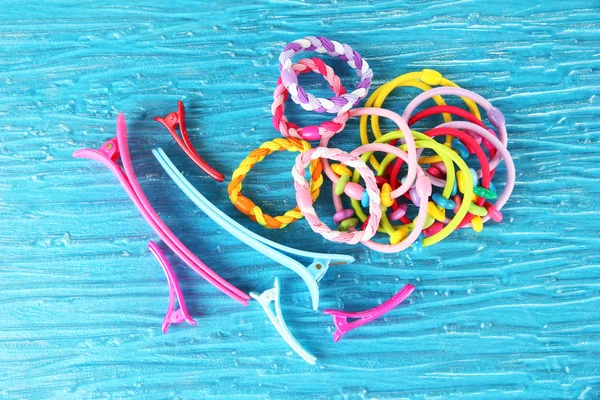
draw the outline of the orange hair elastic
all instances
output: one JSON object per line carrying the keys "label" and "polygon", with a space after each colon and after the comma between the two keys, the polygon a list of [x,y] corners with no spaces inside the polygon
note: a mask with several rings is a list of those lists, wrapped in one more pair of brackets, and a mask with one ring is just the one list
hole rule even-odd
{"label": "orange hair elastic", "polygon": [[[230,200],[237,209],[244,214],[249,216],[251,220],[257,222],[265,228],[274,229],[281,229],[299,219],[304,218],[298,207],[288,211],[284,215],[273,217],[267,214],[264,214],[261,208],[248,198],[242,195],[242,182],[246,175],[255,164],[262,161],[266,156],[275,152],[284,150],[303,153],[311,149],[310,144],[304,140],[293,138],[278,138],[271,141],[263,143],[259,148],[252,151],[240,164],[237,169],[233,172],[232,179],[228,186],[228,192]],[[310,192],[313,202],[318,198],[323,181],[322,172],[322,165],[320,159],[315,159],[310,164],[310,171],[311,177],[309,185]]]}

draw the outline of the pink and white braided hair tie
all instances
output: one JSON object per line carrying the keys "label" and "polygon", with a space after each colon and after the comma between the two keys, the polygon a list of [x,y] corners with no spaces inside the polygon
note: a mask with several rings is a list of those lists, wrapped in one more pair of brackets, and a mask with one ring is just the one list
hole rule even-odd
{"label": "pink and white braided hair tie", "polygon": [[[379,226],[382,213],[380,202],[380,191],[377,185],[373,171],[357,156],[351,155],[337,148],[317,147],[299,155],[292,170],[292,175],[295,182],[296,198],[299,209],[310,225],[313,231],[320,234],[330,241],[354,244],[367,241],[375,235]],[[347,232],[333,231],[318,218],[313,206],[308,183],[304,176],[306,168],[311,160],[323,158],[337,161],[357,170],[366,184],[366,191],[369,197],[369,207],[370,217],[367,225],[364,230]]]}
{"label": "pink and white braided hair tie", "polygon": [[[349,110],[367,96],[373,74],[368,64],[361,56],[348,45],[322,37],[308,36],[302,39],[296,40],[285,47],[279,58],[282,82],[289,92],[294,102],[306,110],[318,112],[336,113]],[[296,54],[305,51],[314,51],[327,54],[347,62],[356,71],[360,81],[355,90],[350,93],[325,99],[316,97],[310,93],[306,93],[302,87],[298,85],[297,75],[292,68],[292,57]]]}
{"label": "pink and white braided hair tie", "polygon": [[[324,122],[317,126],[308,126],[301,128],[297,125],[289,121],[285,115],[285,103],[288,97],[289,92],[282,83],[281,77],[279,77],[276,88],[273,95],[273,102],[271,106],[271,110],[273,117],[272,122],[274,127],[286,138],[295,138],[307,140],[318,140],[322,138],[330,138],[337,133],[344,129],[349,116],[347,111],[340,112],[333,120]],[[294,73],[298,75],[312,71],[321,74],[326,79],[335,95],[338,96],[346,94],[346,89],[342,85],[340,80],[331,67],[327,66],[321,59],[314,58],[312,59],[302,59],[291,67]]]}

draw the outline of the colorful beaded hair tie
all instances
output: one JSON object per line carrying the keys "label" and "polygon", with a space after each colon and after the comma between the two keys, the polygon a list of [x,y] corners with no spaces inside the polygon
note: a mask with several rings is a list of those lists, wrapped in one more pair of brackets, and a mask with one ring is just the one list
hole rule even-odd
{"label": "colorful beaded hair tie", "polygon": [[[347,111],[354,106],[368,94],[373,74],[367,62],[355,51],[349,45],[330,40],[321,36],[308,36],[288,44],[284,49],[279,58],[282,84],[288,89],[293,101],[304,109],[309,111],[335,113]],[[360,79],[360,83],[353,92],[325,99],[316,97],[310,93],[306,93],[302,87],[298,85],[297,75],[292,68],[292,56],[305,51],[316,51],[320,53],[325,53],[348,63],[356,72]]]}
{"label": "colorful beaded hair tie", "polygon": [[[302,218],[302,214],[297,207],[287,212],[282,216],[273,217],[263,213],[262,209],[251,200],[241,194],[242,183],[247,174],[255,164],[262,161],[266,156],[275,152],[285,150],[294,152],[298,151],[303,153],[311,149],[310,144],[303,140],[292,138],[287,139],[277,138],[272,141],[263,143],[258,149],[252,151],[240,164],[233,173],[231,181],[228,186],[228,192],[230,200],[237,209],[244,214],[249,216],[251,220],[258,222],[262,227],[273,229],[280,229],[297,220]],[[322,163],[317,159],[310,163],[310,169],[311,176],[310,187],[310,196],[314,201],[319,195],[321,186],[323,182],[322,171]]]}

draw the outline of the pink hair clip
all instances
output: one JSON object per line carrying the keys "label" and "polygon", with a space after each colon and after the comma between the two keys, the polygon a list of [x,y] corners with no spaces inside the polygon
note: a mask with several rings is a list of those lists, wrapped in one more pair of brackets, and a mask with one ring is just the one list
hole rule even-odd
{"label": "pink hair clip", "polygon": [[[191,326],[196,326],[196,321],[189,315],[184,298],[183,294],[176,276],[170,264],[162,251],[154,241],[150,241],[148,247],[159,262],[166,275],[169,286],[169,305],[162,326],[162,332],[167,334],[170,324],[178,324],[187,321]],[[175,298],[177,298],[180,308],[176,310],[175,307]]]}
{"label": "pink hair clip", "polygon": [[[119,114],[117,121],[117,136],[104,143],[99,150],[83,149],[75,151],[72,155],[77,158],[87,158],[101,162],[114,174],[144,218],[153,229],[171,250],[176,254],[189,266],[206,280],[221,291],[242,304],[247,305],[250,297],[217,274],[193,254],[166,225],[151,206],[136,178],[129,151],[125,118],[123,114]],[[120,157],[122,161],[123,170],[116,162]]]}
{"label": "pink hair clip", "polygon": [[[170,113],[165,118],[155,117],[154,120],[162,124],[169,132],[177,143],[186,154],[194,163],[211,177],[219,182],[224,182],[224,175],[214,169],[199,155],[189,139],[189,135],[186,128],[185,117],[185,110],[183,102],[179,100],[178,103],[178,111]],[[181,133],[181,137],[177,134],[176,129],[178,125]]]}
{"label": "pink hair clip", "polygon": [[[324,310],[323,313],[332,316],[336,329],[334,333],[334,342],[338,342],[342,336],[350,331],[368,323],[391,311],[409,296],[413,292],[415,287],[411,284],[407,284],[397,293],[384,303],[372,309],[360,312],[345,312],[341,310],[329,309]],[[348,322],[348,318],[356,319],[354,321]]]}

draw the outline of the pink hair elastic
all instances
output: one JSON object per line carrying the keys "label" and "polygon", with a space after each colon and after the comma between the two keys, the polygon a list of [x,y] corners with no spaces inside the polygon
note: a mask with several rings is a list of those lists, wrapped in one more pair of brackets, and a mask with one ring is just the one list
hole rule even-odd
{"label": "pink hair elastic", "polygon": [[[176,276],[170,264],[162,251],[154,241],[150,241],[148,247],[152,253],[159,262],[167,278],[169,289],[169,305],[162,326],[162,332],[167,334],[170,324],[178,324],[187,321],[190,325],[195,326],[197,322],[189,315],[183,294]],[[175,299],[177,299],[180,308],[175,310]]]}
{"label": "pink hair elastic", "polygon": [[[284,114],[285,110],[285,103],[288,97],[288,91],[282,82],[280,76],[273,96],[274,100],[271,107],[273,126],[286,138],[290,137],[307,140],[317,140],[322,137],[330,137],[344,129],[346,122],[349,117],[347,112],[341,112],[331,121],[325,122],[317,126],[308,126],[300,129],[296,124],[289,122]],[[292,69],[294,73],[298,75],[312,71],[321,74],[326,79],[335,95],[338,96],[346,94],[346,90],[341,84],[339,77],[334,73],[333,69],[325,64],[321,59],[315,58],[311,59],[302,59],[297,64],[293,64]]]}
{"label": "pink hair elastic", "polygon": [[[390,193],[391,198],[394,199],[409,191],[416,179],[418,166],[415,142],[412,132],[403,118],[395,112],[383,108],[367,107],[350,110],[349,113],[350,117],[365,115],[373,115],[387,118],[392,120],[398,127],[404,136],[404,141],[407,147],[407,160],[408,170],[404,183]],[[323,158],[323,170],[332,182],[336,184],[338,180],[338,176],[332,170],[327,160]],[[320,146],[327,147],[331,138],[325,137],[320,141]]]}
{"label": "pink hair elastic", "polygon": [[[430,180],[419,166],[418,173],[415,185],[415,190],[420,202],[418,205],[419,209],[418,215],[410,234],[404,239],[397,243],[388,245],[376,242],[371,240],[362,242],[362,244],[372,249],[380,252],[389,253],[399,252],[405,250],[418,239],[424,227],[426,220],[428,208],[428,200],[432,193],[432,186]],[[380,151],[395,155],[405,161],[409,158],[403,151],[391,145],[379,143],[372,143],[360,147],[350,152],[350,155],[360,156],[365,153]],[[334,204],[338,212],[343,209],[339,196],[334,191]]]}
{"label": "pink hair elastic", "polygon": [[[296,40],[285,47],[279,58],[282,82],[289,92],[293,101],[306,110],[318,112],[338,113],[342,111],[347,111],[354,106],[368,94],[373,74],[367,62],[363,60],[359,54],[348,45],[333,41],[321,36],[308,36],[302,39]],[[327,99],[317,98],[313,95],[305,92],[303,88],[299,86],[297,76],[292,67],[292,56],[305,51],[315,51],[319,53],[325,53],[348,63],[357,72],[360,82],[355,90],[351,93],[338,96]]]}
{"label": "pink hair elastic", "polygon": [[[170,113],[165,118],[155,117],[154,120],[162,124],[169,132],[186,155],[201,169],[218,182],[224,182],[224,175],[214,169],[205,161],[201,157],[197,152],[191,142],[186,128],[185,117],[185,109],[182,101],[178,101],[178,111]],[[178,125],[182,136],[181,137],[177,134],[176,129]]]}
{"label": "pink hair elastic", "polygon": [[[414,290],[414,285],[408,284],[388,300],[382,304],[372,309],[360,312],[346,312],[341,310],[329,309],[324,310],[323,313],[332,316],[336,329],[334,333],[334,342],[338,342],[345,334],[378,318],[392,310],[405,300]],[[348,322],[348,319],[355,319],[354,321]]]}
{"label": "pink hair elastic", "polygon": [[[189,266],[211,284],[241,304],[246,305],[250,297],[217,274],[193,254],[166,225],[151,206],[136,178],[132,163],[128,145],[126,123],[124,115],[120,113],[117,119],[117,136],[104,143],[99,150],[83,149],[75,151],[72,155],[77,158],[87,158],[98,161],[106,166],[113,173],[147,222],[171,250],[176,254]],[[121,157],[124,170],[115,162]]]}
{"label": "pink hair elastic", "polygon": [[[382,211],[380,207],[380,192],[377,186],[373,172],[359,157],[351,155],[339,149],[332,149],[324,147],[317,147],[299,155],[292,170],[292,175],[295,182],[296,198],[299,209],[309,223],[313,231],[332,241],[353,244],[368,240],[375,235],[379,225]],[[333,231],[319,219],[314,209],[308,183],[303,175],[311,160],[327,158],[338,161],[357,170],[365,182],[367,191],[361,188],[357,188],[368,195],[369,203],[369,208],[371,216],[367,225],[364,230],[360,231],[347,232]]]}
{"label": "pink hair elastic", "polygon": [[[454,95],[470,99],[486,110],[488,119],[493,126],[497,128],[499,135],[500,141],[503,147],[507,147],[507,133],[505,119],[501,111],[493,106],[490,102],[481,96],[475,93],[465,89],[456,87],[439,87],[422,93],[415,97],[407,106],[403,114],[404,119],[409,120],[414,111],[425,101],[435,96],[444,95]],[[496,154],[490,161],[490,169],[493,170],[500,163],[500,155]],[[439,126],[444,126],[453,127],[450,125],[446,125],[454,122],[448,122]],[[480,125],[478,128],[483,129]]]}
{"label": "pink hair elastic", "polygon": [[[490,162],[490,169],[495,169],[501,159],[505,162],[507,174],[507,181],[503,191],[493,204],[494,212],[498,212],[505,205],[513,191],[516,179],[516,172],[513,160],[509,152],[502,142],[491,132],[479,126],[469,122],[459,121],[453,121],[439,125],[438,128],[448,128],[459,129],[465,131],[473,132],[489,142],[491,146],[497,149],[497,157],[498,161],[494,162],[494,157]],[[489,213],[481,219],[485,223],[495,215]],[[464,223],[460,227],[471,227],[471,223]],[[481,169],[478,173],[481,178]],[[504,129],[504,135],[506,135],[506,130]]]}

